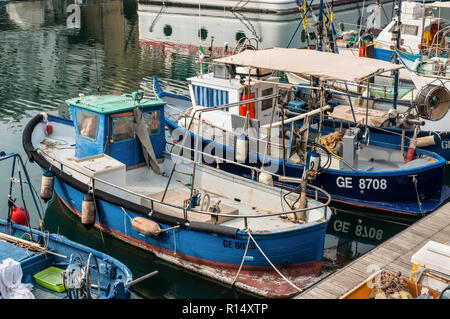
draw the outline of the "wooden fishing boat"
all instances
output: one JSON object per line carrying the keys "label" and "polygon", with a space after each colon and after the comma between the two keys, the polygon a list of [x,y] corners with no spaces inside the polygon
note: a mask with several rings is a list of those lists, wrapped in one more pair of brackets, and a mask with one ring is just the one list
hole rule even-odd
{"label": "wooden fishing boat", "polygon": [[[274,48],[266,50],[247,50],[238,54],[216,60],[216,63],[228,65],[236,70],[233,75],[223,66],[211,67],[213,73],[203,74],[188,79],[190,98],[164,92],[155,81],[156,94],[170,105],[166,110],[167,124],[173,130],[172,139],[177,140],[184,135],[187,127],[191,138],[190,146],[201,147],[208,154],[266,168],[281,176],[294,177],[304,176],[310,168],[308,159],[311,153],[318,153],[314,163],[317,174],[311,179],[311,183],[325,189],[331,194],[332,200],[350,205],[376,209],[391,213],[399,213],[420,216],[435,209],[449,198],[448,188],[443,183],[445,160],[437,154],[415,148],[415,157],[405,161],[406,149],[375,138],[372,128],[350,128],[332,117],[334,112],[340,111],[349,117],[353,116],[378,123],[390,120],[386,111],[376,115],[372,110],[352,113],[355,108],[320,103],[315,110],[289,118],[275,112],[279,87],[290,86],[279,82],[278,78],[270,77],[272,70],[287,71],[295,70],[325,80],[353,80],[399,68],[400,66],[376,60],[360,59],[356,65],[346,63],[349,58],[353,64],[355,58],[307,50]],[[211,163],[227,171],[254,179],[259,178],[250,170],[239,169],[217,160]],[[334,139],[338,133],[342,136],[342,153],[338,154],[323,143],[324,139]],[[275,178],[272,184],[292,190],[299,186]],[[340,65],[332,69],[323,69],[322,64]],[[323,86],[317,85],[312,90],[323,93]],[[325,112],[332,108],[333,113],[326,115],[332,119],[326,120]],[[239,148],[240,141],[244,141],[243,156]],[[238,73],[238,67],[247,67],[246,71]],[[331,141],[331,147],[336,147],[336,141]],[[284,108],[280,101],[278,109]],[[308,62],[298,64],[303,59]],[[437,188],[431,189],[432,184]]]}
{"label": "wooden fishing boat", "polygon": [[[287,297],[297,293],[320,278],[324,241],[330,211],[326,209],[329,200],[323,203],[285,191],[212,168],[180,155],[182,148],[175,145],[172,152],[166,152],[164,104],[162,100],[143,99],[141,92],[119,96],[82,96],[66,101],[70,106],[73,120],[39,114],[29,122],[23,133],[23,146],[30,159],[41,167],[46,175],[55,176],[54,192],[73,213],[81,217],[81,222],[89,229],[92,225],[123,241],[153,253],[160,258],[223,283],[266,297]],[[315,186],[307,186],[322,196],[329,196],[326,192]]]}
{"label": "wooden fishing boat", "polygon": [[[30,218],[26,204],[18,207],[13,200],[13,183],[20,183],[21,188],[19,195],[25,204],[22,184],[29,184],[31,196],[35,199],[31,184],[21,158],[18,154],[12,153],[0,157],[0,161],[13,159],[13,166],[10,190],[8,198],[9,205],[8,216],[6,220],[0,220],[0,299],[108,299],[117,298],[126,299],[130,298],[130,288],[132,284],[132,274],[128,267],[116,259],[103,253],[72,241],[62,235],[45,232],[30,227]],[[35,200],[35,208],[41,217],[38,206]],[[43,229],[42,218],[40,225]],[[18,172],[17,178],[13,176]]]}

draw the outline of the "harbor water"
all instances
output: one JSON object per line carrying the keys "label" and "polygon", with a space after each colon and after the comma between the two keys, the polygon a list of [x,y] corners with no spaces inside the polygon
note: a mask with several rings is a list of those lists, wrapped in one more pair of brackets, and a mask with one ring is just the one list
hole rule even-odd
{"label": "harbor water", "polygon": [[[293,36],[301,17],[300,13],[281,15],[234,11],[141,4],[136,0],[88,0],[78,1],[58,0],[0,1],[0,150],[6,153],[15,152],[22,154],[35,190],[39,194],[41,172],[37,165],[30,165],[22,148],[22,130],[30,118],[43,111],[65,117],[70,116],[65,100],[82,94],[120,94],[143,90],[147,96],[154,96],[152,75],[157,75],[164,89],[178,94],[189,95],[185,78],[195,75],[199,47],[209,48],[212,44],[214,54],[221,54],[227,49],[231,50],[243,36],[258,39],[260,48],[285,47],[291,40],[291,47],[301,47],[305,36],[301,29]],[[134,292],[140,298],[212,298],[257,298],[166,263],[148,253],[121,242],[95,229],[86,231],[75,216],[69,213],[57,197],[47,203],[41,202],[46,229],[110,254],[128,265],[136,278],[155,270],[159,270],[159,275],[135,285]],[[363,211],[344,211],[338,208],[331,219],[327,231],[324,257],[334,269],[340,268],[402,230],[415,221],[411,219],[385,219],[382,214],[367,214]],[[364,9],[360,1],[335,10],[334,23],[344,29],[353,29],[370,14],[366,9],[376,1],[365,1]],[[7,213],[7,189],[9,185],[10,166],[2,165],[0,169],[0,180],[5,183],[0,199],[0,218],[5,218]],[[392,17],[392,4],[386,3],[381,18],[383,25]],[[31,213],[33,227],[37,227],[39,222],[36,214]]]}

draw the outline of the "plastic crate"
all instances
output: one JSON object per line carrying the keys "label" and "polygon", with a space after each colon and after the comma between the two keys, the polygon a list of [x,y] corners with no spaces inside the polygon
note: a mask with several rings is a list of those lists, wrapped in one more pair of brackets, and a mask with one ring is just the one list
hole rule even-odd
{"label": "plastic crate", "polygon": [[54,267],[50,267],[34,275],[34,278],[37,284],[50,290],[55,291],[60,293],[65,291],[67,287],[64,285],[62,275],[61,275],[64,270],[59,268]]}

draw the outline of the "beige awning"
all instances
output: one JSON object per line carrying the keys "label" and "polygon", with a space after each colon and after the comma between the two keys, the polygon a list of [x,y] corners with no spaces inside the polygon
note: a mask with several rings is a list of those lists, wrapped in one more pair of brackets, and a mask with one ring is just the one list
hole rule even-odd
{"label": "beige awning", "polygon": [[444,2],[436,1],[432,3],[429,3],[425,4],[425,7],[428,8],[450,8],[450,2]]}
{"label": "beige awning", "polygon": [[232,64],[246,67],[263,68],[280,71],[289,72],[317,77],[323,80],[340,80],[354,82],[359,82],[370,76],[402,68],[402,65],[369,58],[363,58],[312,50],[291,48],[273,48],[262,50],[247,50],[235,55],[216,59],[215,62],[219,63]]}

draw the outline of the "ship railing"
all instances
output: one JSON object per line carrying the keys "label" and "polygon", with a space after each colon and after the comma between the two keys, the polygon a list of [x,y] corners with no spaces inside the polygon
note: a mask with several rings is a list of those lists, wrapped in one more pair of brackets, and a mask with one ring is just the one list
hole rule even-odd
{"label": "ship railing", "polygon": [[[45,156],[52,160],[51,166],[58,167],[54,164],[58,162],[60,171],[63,172],[65,167],[91,180],[92,191],[95,197],[96,184],[101,183],[141,199],[144,199],[150,202],[150,211],[149,216],[151,216],[154,211],[154,204],[157,203],[161,205],[179,209],[183,211],[184,219],[185,221],[189,221],[188,216],[189,213],[195,213],[209,215],[213,218],[224,217],[230,217],[230,215],[196,209],[188,206],[181,206],[149,197],[127,188],[112,183],[100,178],[88,174],[76,167],[65,162],[63,162],[41,148],[38,150],[46,155]],[[244,214],[232,215],[233,218],[243,219],[245,228],[247,228],[247,218],[265,218],[271,216],[277,216],[301,213],[313,210],[323,209],[323,219],[327,220],[329,205],[331,201],[331,195],[323,189],[317,186],[307,183],[306,186],[315,190],[316,198],[318,198],[319,194],[326,198],[325,202],[316,201],[317,205],[310,205],[306,207],[293,209],[286,211],[268,212],[265,214]],[[299,178],[289,178],[289,182],[301,184],[303,180]],[[267,173],[280,178],[283,179],[283,176],[268,172]],[[262,171],[261,169],[249,166],[246,168]],[[285,195],[291,193],[292,191],[285,190]],[[68,172],[66,168],[67,173],[73,176],[72,172]],[[234,163],[240,165],[245,165],[241,163]],[[280,196],[282,196],[281,192],[284,190],[280,190]]]}

